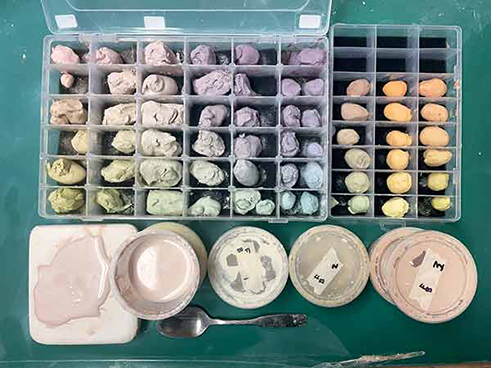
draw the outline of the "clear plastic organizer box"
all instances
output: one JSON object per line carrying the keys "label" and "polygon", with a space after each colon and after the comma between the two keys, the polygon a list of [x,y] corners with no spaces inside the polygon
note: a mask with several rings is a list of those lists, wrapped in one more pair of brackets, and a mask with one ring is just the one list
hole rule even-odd
{"label": "clear plastic organizer box", "polygon": [[[462,54],[461,28],[452,26],[394,25],[357,25],[337,24],[332,27],[329,35],[330,41],[331,114],[330,147],[330,198],[342,204],[331,207],[330,216],[334,218],[368,219],[389,220],[381,210],[382,205],[392,197],[402,197],[408,201],[410,208],[402,220],[435,221],[456,221],[460,219],[461,205],[461,92]],[[349,148],[360,148],[366,151],[371,158],[370,166],[365,170],[370,180],[370,187],[366,193],[370,200],[370,207],[367,213],[354,215],[349,212],[345,204],[354,196],[343,187],[344,178],[352,171],[343,158]],[[412,188],[405,194],[391,194],[386,183],[387,177],[395,171],[389,169],[385,160],[387,154],[393,147],[386,145],[385,134],[394,129],[408,133],[412,138],[412,145],[404,148],[410,155],[409,165],[406,171],[412,176]],[[419,134],[424,127],[437,125],[445,129],[450,138],[449,145],[440,148],[450,150],[453,158],[443,166],[429,167],[424,163],[423,154],[428,147],[421,144]],[[443,98],[421,97],[418,90],[419,82],[434,78],[442,79],[447,84],[447,91]],[[400,102],[412,110],[412,120],[406,123],[388,121],[383,112],[385,106],[392,102]],[[430,102],[445,106],[448,111],[448,121],[443,123],[425,121],[420,114],[421,108]],[[341,116],[341,105],[346,102],[352,102],[363,106],[370,112],[367,121],[344,121]],[[431,190],[423,183],[431,172],[449,173],[449,185],[445,190],[437,192]],[[392,80],[404,80],[408,86],[405,97],[386,97],[382,91],[384,84]],[[361,78],[367,79],[371,85],[369,93],[362,97],[347,96],[346,89],[350,82]],[[357,145],[349,146],[337,144],[336,131],[345,128],[352,128],[361,136]],[[445,211],[423,211],[423,206],[428,207],[428,202],[432,197],[449,196],[453,207]]]}
{"label": "clear plastic organizer box", "polygon": [[[44,46],[41,123],[39,210],[41,216],[49,218],[73,218],[89,220],[110,219],[197,219],[188,213],[189,207],[203,196],[210,196],[221,201],[222,209],[218,217],[199,217],[199,219],[286,221],[291,220],[320,221],[327,218],[328,178],[327,154],[328,150],[328,65],[320,66],[290,66],[281,64],[281,52],[316,46],[328,50],[327,38],[316,36],[180,36],[111,36],[98,35],[70,36],[58,35],[46,37]],[[269,216],[256,215],[254,211],[244,216],[236,213],[232,207],[236,190],[247,189],[235,180],[232,170],[238,159],[234,156],[234,138],[243,133],[258,135],[264,138],[261,157],[249,159],[267,176],[256,189],[261,192],[261,199],[271,199],[275,204],[275,211]],[[85,206],[75,213],[57,215],[46,198],[61,185],[47,175],[46,165],[61,157],[81,162],[87,169],[86,181],[74,187],[85,192]],[[253,87],[261,96],[249,97],[235,96],[233,89],[229,95],[215,97],[199,96],[194,93],[192,81],[214,70],[227,70],[234,76],[239,73],[246,73]],[[147,187],[139,175],[139,166],[145,160],[163,159],[179,160],[183,166],[183,179],[173,188]],[[184,123],[183,127],[149,126],[141,124],[141,104],[149,100],[164,103],[184,104]],[[140,141],[141,133],[150,127],[171,133],[182,144],[183,154],[174,158],[143,156]],[[280,166],[292,162],[300,169],[310,161],[317,161],[324,170],[324,184],[318,190],[309,189],[300,179],[294,188],[281,187]],[[150,215],[146,210],[147,194],[153,189],[166,189],[180,191],[184,194],[184,209],[181,216],[163,217]],[[53,101],[68,98],[80,99],[88,111],[88,122],[83,125],[55,125],[50,123],[50,107]],[[325,155],[319,158],[293,157],[283,157],[280,152],[280,138],[284,131],[294,131],[299,142],[314,141],[322,145]],[[281,124],[281,110],[292,103],[301,109],[317,109],[323,120],[320,128],[287,128]],[[174,50],[184,54],[184,62],[177,65],[153,66],[145,65],[143,51],[148,42],[163,40]],[[96,192],[103,188],[116,188],[134,199],[134,211],[124,215],[107,213],[96,201]],[[280,194],[287,189],[299,196],[307,190],[319,199],[319,210],[311,215],[292,214],[281,209],[279,203]],[[281,95],[281,81],[284,77],[303,81],[321,77],[325,83],[324,95],[318,97],[302,96],[288,98]],[[234,64],[234,46],[247,42],[260,50],[273,50],[275,54],[269,65],[242,66]],[[201,129],[208,129],[220,135],[225,143],[226,151],[221,157],[212,158],[201,156],[191,149]],[[225,172],[225,181],[217,187],[208,187],[200,183],[189,173],[190,164],[198,160],[214,162]],[[142,82],[150,74],[173,76],[179,85],[179,94],[175,96],[150,96],[141,94]],[[128,69],[136,70],[138,80],[136,93],[132,95],[109,95],[106,79],[109,73]],[[136,102],[137,119],[135,125],[115,126],[101,125],[104,110],[118,103]],[[136,168],[135,180],[118,185],[106,182],[99,172],[114,159],[134,161]],[[231,64],[204,66],[190,64],[190,51],[199,44],[208,44],[217,50],[231,53]],[[134,130],[136,134],[136,152],[132,155],[110,156],[104,150],[105,141],[119,130]],[[136,49],[136,64],[100,65],[95,63],[95,51],[103,45],[118,51]],[[213,104],[225,104],[229,110],[229,117],[220,128],[198,128],[198,117],[204,107]],[[75,65],[61,65],[52,63],[50,59],[51,48],[59,44],[71,47],[79,54],[91,53],[88,62]],[[243,107],[250,107],[269,117],[270,123],[267,127],[245,128],[236,126],[233,113]],[[89,139],[89,150],[87,154],[66,155],[60,148],[61,140],[74,135],[79,130],[87,130]],[[60,84],[60,76],[64,72],[88,78],[88,93],[82,95],[64,94]]]}

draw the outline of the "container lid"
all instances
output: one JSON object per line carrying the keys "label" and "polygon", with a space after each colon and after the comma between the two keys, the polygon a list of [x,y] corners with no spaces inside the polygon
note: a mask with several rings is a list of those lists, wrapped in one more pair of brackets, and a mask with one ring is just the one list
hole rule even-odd
{"label": "container lid", "polygon": [[182,1],[142,0],[137,1],[125,0],[41,0],[48,27],[53,34],[103,33],[114,34],[234,34],[271,34],[298,34],[317,35],[326,34],[328,30],[331,5],[331,0],[218,0],[210,1],[194,0]]}
{"label": "container lid", "polygon": [[161,222],[148,227],[143,231],[157,231],[164,230],[173,232],[182,237],[189,243],[196,253],[199,262],[200,270],[200,286],[204,280],[206,276],[207,270],[207,265],[208,261],[206,248],[202,240],[193,230],[186,226],[178,223],[172,222]]}
{"label": "container lid", "polygon": [[390,256],[391,274],[389,278],[389,292],[392,299],[398,308],[407,315],[416,320],[428,323],[440,323],[451,320],[461,314],[471,303],[477,288],[477,270],[473,259],[470,253],[464,245],[456,239],[446,234],[434,231],[424,231],[412,235],[399,242],[397,247]]}
{"label": "container lid", "polygon": [[312,228],[304,233],[297,239],[292,248],[289,259],[290,276],[294,286],[303,297],[314,304],[325,307],[338,307],[353,301],[363,290],[367,283],[369,275],[369,259],[367,251],[360,239],[353,233],[341,227],[328,225],[323,225]]}
{"label": "container lid", "polygon": [[370,262],[370,279],[372,284],[378,293],[386,300],[390,303],[393,304],[388,291],[387,282],[384,276],[384,267],[388,256],[395,248],[400,240],[417,232],[422,231],[421,229],[409,227],[403,227],[388,232],[377,239],[369,248]]}
{"label": "container lid", "polygon": [[186,307],[194,296],[198,288],[200,280],[200,267],[196,253],[190,244],[182,237],[173,232],[165,230],[145,230],[127,239],[119,248],[112,259],[109,274],[110,283],[119,303],[125,310],[142,319],[157,320],[168,318],[178,313]]}
{"label": "container lid", "polygon": [[228,231],[219,238],[210,252],[208,268],[210,283],[217,294],[227,303],[238,308],[251,309],[262,307],[275,300],[283,290],[288,280],[288,259],[285,249],[278,239],[267,231],[254,227],[239,227]]}

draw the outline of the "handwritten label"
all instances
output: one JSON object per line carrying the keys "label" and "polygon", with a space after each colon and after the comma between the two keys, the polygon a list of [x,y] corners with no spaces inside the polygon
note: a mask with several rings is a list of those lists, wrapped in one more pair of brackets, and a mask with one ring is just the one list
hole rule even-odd
{"label": "handwritten label", "polygon": [[264,269],[259,255],[254,246],[254,241],[245,240],[241,245],[236,247],[235,254],[237,258],[238,268],[244,290],[251,292],[255,294],[261,293],[266,289],[263,280]]}
{"label": "handwritten label", "polygon": [[307,279],[307,281],[312,288],[313,288],[315,293],[319,295],[323,293],[324,291],[334,278],[340,271],[342,269],[343,265],[338,258],[337,253],[334,248],[330,248],[328,252],[324,256],[314,269]]}
{"label": "handwritten label", "polygon": [[422,309],[427,311],[430,307],[433,298],[436,292],[439,280],[446,268],[446,260],[435,252],[430,249],[428,249],[425,254],[424,259],[419,268],[418,273],[412,287],[409,297],[419,303]]}

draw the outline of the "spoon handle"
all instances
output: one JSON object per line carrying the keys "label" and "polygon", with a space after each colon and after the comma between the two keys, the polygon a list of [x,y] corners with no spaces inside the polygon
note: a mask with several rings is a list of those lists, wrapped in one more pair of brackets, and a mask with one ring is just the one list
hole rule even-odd
{"label": "spoon handle", "polygon": [[279,328],[280,327],[301,327],[307,324],[307,316],[303,314],[273,314],[245,320],[227,320],[213,319],[211,324],[220,325],[253,325],[261,327]]}

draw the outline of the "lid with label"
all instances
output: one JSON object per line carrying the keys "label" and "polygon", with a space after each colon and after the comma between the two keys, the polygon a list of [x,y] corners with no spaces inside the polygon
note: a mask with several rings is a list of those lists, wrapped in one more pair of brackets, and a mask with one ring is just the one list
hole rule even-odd
{"label": "lid with label", "polygon": [[254,227],[237,227],[223,234],[216,242],[210,252],[208,266],[210,282],[216,293],[227,303],[238,308],[251,309],[262,307],[275,300],[283,290],[288,280],[288,258],[284,247],[276,237],[267,231]]}
{"label": "lid with label", "polygon": [[387,283],[384,272],[387,258],[397,246],[398,242],[406,237],[422,230],[417,228],[407,227],[403,227],[388,232],[377,239],[369,248],[370,262],[370,279],[372,284],[378,293],[386,300],[393,305],[393,303],[388,292]]}
{"label": "lid with label", "polygon": [[388,260],[391,272],[389,279],[389,292],[393,301],[400,310],[415,320],[428,323],[440,323],[448,321],[460,315],[470,304],[475,294],[477,286],[477,270],[471,254],[461,242],[451,236],[435,231],[424,231],[406,238],[400,242]]}
{"label": "lid with label", "polygon": [[101,33],[120,34],[234,34],[270,34],[288,34],[319,35],[328,33],[331,0],[216,0],[212,1],[192,0],[182,1],[142,0],[137,1],[123,0],[41,0],[48,28],[55,34]]}
{"label": "lid with label", "polygon": [[313,227],[301,235],[294,243],[289,258],[290,277],[297,291],[305,298],[314,304],[325,307],[336,307],[344,305],[354,300],[363,290],[367,283],[369,275],[369,259],[367,251],[360,239],[353,233],[341,227],[328,225]]}

